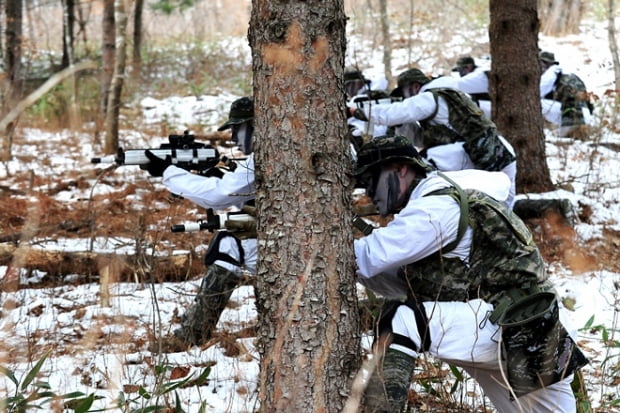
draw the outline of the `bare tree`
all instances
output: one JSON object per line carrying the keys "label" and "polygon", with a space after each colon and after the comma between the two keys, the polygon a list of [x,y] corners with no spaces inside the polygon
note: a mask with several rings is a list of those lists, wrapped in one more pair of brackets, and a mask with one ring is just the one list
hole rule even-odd
{"label": "bare tree", "polygon": [[73,62],[74,32],[74,28],[76,20],[75,15],[75,0],[61,0],[63,13],[63,40],[62,38],[63,51],[61,63],[61,68],[65,68],[74,63]]}
{"label": "bare tree", "polygon": [[[22,35],[23,13],[23,4],[22,0],[13,0],[5,2],[6,26],[6,31],[5,35],[6,47],[4,66],[6,77],[2,82],[2,114],[5,115],[15,103],[21,98],[23,85],[21,59],[22,57]],[[11,159],[12,155],[12,141],[17,119],[14,120],[4,130],[0,130],[2,137],[0,155],[0,160],[6,161]]]}
{"label": "bare tree", "polygon": [[381,24],[383,44],[383,58],[384,70],[386,78],[388,82],[388,90],[393,84],[391,61],[392,59],[391,38],[389,32],[389,16],[387,10],[387,0],[379,0],[380,6]]}
{"label": "bare tree", "polygon": [[586,3],[581,0],[539,0],[538,3],[539,16],[541,27],[540,31],[546,35],[557,36],[569,34],[575,34],[579,32],[579,27]]}
{"label": "bare tree", "polygon": [[546,160],[542,113],[539,90],[541,70],[538,60],[538,21],[536,0],[527,0],[516,2],[512,0],[490,0],[490,50],[493,57],[490,78],[490,91],[492,98],[492,117],[502,135],[510,141],[516,150],[518,170],[517,177],[517,192],[546,192],[553,188]]}
{"label": "bare tree", "polygon": [[141,57],[142,37],[142,28],[143,12],[144,0],[135,0],[133,20],[133,44],[132,65],[132,69],[134,76],[139,76],[141,72],[141,65],[142,61]]}
{"label": "bare tree", "polygon": [[114,0],[103,0],[102,32],[102,59],[101,84],[100,111],[104,120],[107,112],[108,98],[111,83],[114,72],[114,65],[116,49],[115,17],[114,12]]}
{"label": "bare tree", "polygon": [[105,153],[114,153],[118,147],[119,114],[122,101],[121,98],[125,75],[126,57],[126,36],[128,16],[127,15],[127,0],[115,0],[116,45],[115,62],[113,76],[110,85],[106,115],[105,119],[106,131],[104,149]]}
{"label": "bare tree", "polygon": [[258,317],[258,347],[261,355],[259,383],[261,412],[342,412],[352,378],[360,362],[359,321],[353,265],[351,218],[351,164],[346,136],[346,125],[342,104],[345,98],[343,81],[346,19],[342,0],[279,1],[253,0],[249,37],[253,58],[255,147],[259,253],[256,286]]}
{"label": "bare tree", "polygon": [[615,0],[608,0],[608,39],[610,50],[611,55],[613,63],[615,83],[614,82],[615,90],[620,91],[620,61],[617,42],[615,24]]}

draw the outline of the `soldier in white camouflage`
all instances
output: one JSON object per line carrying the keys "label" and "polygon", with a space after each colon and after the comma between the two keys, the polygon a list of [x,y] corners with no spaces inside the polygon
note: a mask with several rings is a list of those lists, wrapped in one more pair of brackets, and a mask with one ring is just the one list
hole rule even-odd
{"label": "soldier in white camouflage", "polygon": [[397,136],[374,139],[359,150],[356,172],[359,186],[364,187],[382,216],[394,214],[393,221],[354,242],[358,281],[376,293],[385,296],[388,300],[379,317],[375,347],[379,352],[378,366],[370,378],[366,394],[367,412],[400,412],[405,407],[416,358],[421,353],[426,353],[465,370],[478,381],[498,412],[575,412],[575,400],[570,386],[573,372],[587,362],[559,320],[565,315],[547,278],[543,261],[527,227],[504,203],[511,183],[504,173],[478,170],[439,172],[429,167],[406,138]]}
{"label": "soldier in white camouflage", "polygon": [[564,70],[556,59],[554,53],[547,51],[540,51],[539,58],[542,72],[540,80],[540,88],[542,112],[545,119],[558,128],[557,135],[562,136],[587,137],[588,125],[592,124],[594,107],[591,101],[589,93],[582,79],[575,74]]}
{"label": "soldier in white camouflage", "polygon": [[[203,345],[210,339],[234,289],[241,283],[244,269],[255,274],[257,257],[257,245],[254,223],[230,221],[225,224],[228,231],[218,231],[211,240],[204,261],[207,267],[202,283],[193,303],[183,315],[181,328],[175,331],[175,335],[187,344],[196,345]],[[232,141],[237,144],[241,152],[249,156],[244,160],[237,160],[235,170],[211,176],[202,176],[174,166],[169,159],[163,159],[150,155],[148,149],[146,155],[151,161],[146,168],[151,175],[164,178],[162,182],[172,193],[183,197],[206,209],[225,210],[232,207],[248,209],[247,204],[252,203],[255,197],[253,147],[253,120],[254,114],[253,97],[241,97],[231,103],[228,119],[217,131],[232,129]]]}

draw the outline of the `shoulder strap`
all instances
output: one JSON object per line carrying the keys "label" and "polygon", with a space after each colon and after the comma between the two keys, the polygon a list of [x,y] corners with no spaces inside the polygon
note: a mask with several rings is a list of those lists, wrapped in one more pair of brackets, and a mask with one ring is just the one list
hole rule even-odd
{"label": "shoulder strap", "polygon": [[561,70],[557,72],[556,73],[556,78],[553,85],[556,87],[559,85],[563,74]]}
{"label": "shoulder strap", "polygon": [[435,88],[431,89],[428,89],[423,92],[428,92],[432,94],[436,104],[434,112],[431,115],[424,119],[420,120],[420,122],[425,122],[430,120],[434,118],[436,115],[438,111],[439,105],[438,99],[438,95],[437,91],[441,89],[439,88]]}
{"label": "shoulder strap", "polygon": [[449,195],[459,203],[460,209],[460,213],[459,222],[456,239],[445,246],[440,252],[445,253],[452,251],[458,244],[461,240],[467,228],[469,220],[469,212],[468,199],[467,195],[459,185],[446,175],[438,171],[437,174],[453,186],[450,188],[446,188],[431,192],[424,196],[433,195]]}

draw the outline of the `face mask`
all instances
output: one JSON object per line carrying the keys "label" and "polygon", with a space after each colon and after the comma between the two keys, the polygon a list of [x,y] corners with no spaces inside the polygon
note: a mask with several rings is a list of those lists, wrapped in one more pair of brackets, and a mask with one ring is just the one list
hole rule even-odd
{"label": "face mask", "polygon": [[253,125],[249,122],[244,122],[237,125],[233,125],[232,130],[232,141],[238,145],[240,149],[245,155],[249,155],[252,151],[252,145]]}
{"label": "face mask", "polygon": [[404,99],[411,97],[415,95],[414,90],[414,85],[412,84],[405,86],[402,89],[402,94]]}
{"label": "face mask", "polygon": [[383,169],[378,176],[374,190],[370,191],[367,191],[369,197],[370,195],[381,216],[385,217],[391,213],[395,212],[399,205],[401,194],[399,176],[398,171],[393,169]]}
{"label": "face mask", "polygon": [[346,81],[345,84],[345,92],[349,98],[351,98],[361,93],[365,89],[366,83],[364,80],[360,79],[356,79],[354,80]]}

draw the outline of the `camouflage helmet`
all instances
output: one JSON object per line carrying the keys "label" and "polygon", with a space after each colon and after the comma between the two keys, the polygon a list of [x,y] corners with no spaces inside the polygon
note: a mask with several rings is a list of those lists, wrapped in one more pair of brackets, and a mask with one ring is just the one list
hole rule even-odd
{"label": "camouflage helmet", "polygon": [[428,172],[434,169],[424,161],[416,149],[406,137],[397,135],[395,136],[385,136],[377,137],[362,146],[357,154],[357,162],[354,176],[359,177],[374,168],[380,166],[388,161],[399,161],[410,164],[417,170],[423,172]]}
{"label": "camouflage helmet", "polygon": [[462,56],[457,59],[455,67],[451,71],[456,71],[469,65],[471,65],[475,67],[475,63],[474,59],[470,56]]}
{"label": "camouflage helmet", "polygon": [[357,68],[351,67],[345,69],[344,74],[344,80],[345,82],[349,81],[358,80],[366,81],[366,79],[363,74],[362,71]]}
{"label": "camouflage helmet", "polygon": [[222,131],[232,127],[234,125],[236,125],[252,120],[254,116],[254,111],[253,98],[245,96],[232,102],[229,114],[229,118],[226,123],[219,127],[217,131]]}
{"label": "camouflage helmet", "polygon": [[416,68],[411,69],[407,70],[398,75],[397,84],[398,88],[402,88],[411,84],[416,83],[423,85],[429,82],[431,79],[427,76],[420,70]]}
{"label": "camouflage helmet", "polygon": [[431,79],[427,76],[420,70],[416,68],[412,68],[405,71],[398,75],[397,82],[397,87],[391,91],[390,96],[399,97],[403,97],[403,89],[415,83],[419,83],[421,85],[428,83]]}
{"label": "camouflage helmet", "polygon": [[554,53],[553,53],[546,51],[541,51],[539,54],[539,60],[549,64],[556,64],[560,63],[555,60],[555,58]]}

